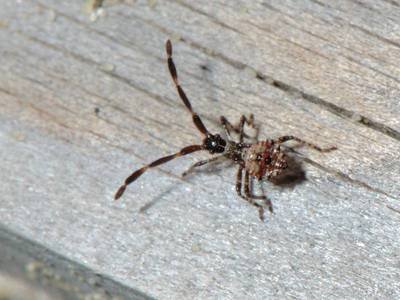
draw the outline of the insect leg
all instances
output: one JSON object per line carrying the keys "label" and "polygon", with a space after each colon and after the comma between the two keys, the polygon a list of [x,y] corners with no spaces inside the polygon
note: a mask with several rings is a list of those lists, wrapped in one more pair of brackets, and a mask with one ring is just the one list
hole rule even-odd
{"label": "insect leg", "polygon": [[[259,127],[254,125],[254,117],[252,113],[249,118],[246,118],[243,114],[240,119],[239,124],[235,125],[233,125],[223,116],[220,117],[220,121],[224,128],[228,136],[230,137],[230,132],[233,131],[238,134],[240,135],[241,133],[242,137],[241,141],[243,141],[243,137],[248,138],[250,138],[254,140],[257,140],[259,132]],[[243,132],[244,123],[246,123],[255,130],[255,134],[252,138],[247,134]]]}
{"label": "insect leg", "polygon": [[220,119],[220,121],[226,133],[227,137],[231,138],[230,134],[232,130],[235,131],[235,129],[231,123],[223,116],[221,116]]}
{"label": "insect leg", "polygon": [[316,145],[303,140],[297,137],[289,135],[286,136],[282,136],[275,140],[274,141],[274,142],[279,144],[292,140],[294,140],[303,145],[311,148],[320,152],[329,152],[337,149],[336,145],[328,148],[322,148]]}
{"label": "insect leg", "polygon": [[250,176],[247,170],[245,173],[245,184],[244,186],[245,198],[249,203],[258,208],[259,213],[259,217],[261,221],[264,221],[264,207],[255,201],[254,200],[258,198],[256,197],[254,197],[251,192],[250,189]]}
{"label": "insect leg", "polygon": [[182,177],[184,177],[193,172],[195,168],[202,166],[209,163],[218,161],[227,158],[223,155],[219,155],[221,156],[216,156],[209,159],[203,160],[195,163],[189,167],[186,171],[182,173]]}
{"label": "insect leg", "polygon": [[243,166],[241,165],[239,165],[239,168],[237,173],[236,184],[236,191],[239,196],[245,199],[243,196],[241,192],[242,186],[242,176]]}
{"label": "insect leg", "polygon": [[263,188],[261,182],[261,180],[258,180],[260,187],[260,189],[262,193],[262,195],[257,196],[253,196],[254,199],[264,200],[263,201],[268,208],[271,214],[272,212],[273,214],[273,208],[271,200],[266,196]]}

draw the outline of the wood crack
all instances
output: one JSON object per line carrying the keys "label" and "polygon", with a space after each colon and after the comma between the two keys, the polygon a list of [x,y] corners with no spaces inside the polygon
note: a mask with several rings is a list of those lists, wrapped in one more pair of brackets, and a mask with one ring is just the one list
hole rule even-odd
{"label": "wood crack", "polygon": [[397,47],[395,48],[400,48],[400,43],[394,41],[377,34],[360,26],[350,23],[348,25],[359,30],[364,33],[377,39],[382,42],[387,43],[391,45]]}
{"label": "wood crack", "polygon": [[[388,126],[359,114],[355,112],[339,106],[314,95],[305,92],[291,85],[275,79],[242,62],[228,57],[216,51],[201,45],[182,36],[180,40],[209,56],[219,59],[239,70],[243,70],[247,68],[255,72],[257,78],[287,93],[292,96],[299,97],[299,96],[308,102],[312,103],[342,118],[352,120],[352,121],[366,126],[374,130],[384,134],[399,141],[400,141],[400,132]],[[146,20],[137,15],[134,16],[146,23],[171,36],[177,36],[177,34],[159,25],[152,21]]]}
{"label": "wood crack", "polygon": [[192,11],[193,12],[206,17],[214,23],[222,27],[239,34],[243,35],[243,32],[239,31],[239,30],[228,25],[222,22],[210,15],[201,10],[196,8],[192,6],[187,3],[183,2],[184,1],[175,0],[175,2],[184,7]]}

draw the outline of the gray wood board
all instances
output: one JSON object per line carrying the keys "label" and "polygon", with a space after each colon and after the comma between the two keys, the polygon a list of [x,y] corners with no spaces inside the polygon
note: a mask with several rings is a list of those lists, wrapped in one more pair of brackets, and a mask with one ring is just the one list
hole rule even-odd
{"label": "gray wood board", "polygon": [[[104,13],[93,23],[79,1],[40,0],[26,2],[4,1],[0,2],[0,130],[2,197],[0,208],[2,224],[94,270],[159,299],[318,298],[400,298],[399,156],[398,45],[399,6],[393,1],[336,1],[327,5],[318,1],[216,2],[211,6],[192,1],[117,1],[105,3]],[[234,123],[244,114],[254,113],[264,139],[292,134],[324,146],[336,145],[339,150],[324,154],[304,148],[288,150],[299,170],[305,171],[306,179],[278,186],[267,182],[263,186],[274,205],[274,212],[261,224],[255,209],[237,196],[235,190],[235,168],[227,163],[206,168],[183,181],[179,174],[196,161],[209,155],[202,153],[178,159],[149,172],[128,188],[120,202],[112,201],[115,191],[129,173],[148,162],[200,141],[200,136],[176,93],[166,67],[164,42],[172,38],[175,59],[182,85],[211,132],[221,131],[219,116],[224,115]]]}

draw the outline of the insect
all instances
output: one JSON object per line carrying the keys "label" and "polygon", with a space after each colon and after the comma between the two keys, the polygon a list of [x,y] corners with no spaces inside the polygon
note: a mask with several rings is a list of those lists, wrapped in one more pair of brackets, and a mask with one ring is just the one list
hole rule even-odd
{"label": "insect", "polygon": [[[276,139],[268,139],[261,141],[256,140],[251,143],[245,142],[244,139],[250,137],[244,131],[244,125],[246,124],[256,129],[258,136],[258,129],[254,124],[254,119],[252,115],[247,119],[243,114],[237,126],[231,124],[224,116],[219,117],[221,124],[225,131],[227,138],[225,139],[218,134],[210,133],[202,121],[199,115],[194,111],[190,102],[179,82],[176,68],[172,56],[172,45],[169,39],[166,43],[167,62],[170,74],[179,96],[190,113],[194,124],[203,137],[202,143],[197,145],[190,145],[183,148],[177,153],[160,158],[152,162],[133,172],[118,189],[115,195],[115,200],[119,199],[125,191],[128,185],[135,181],[148,170],[155,167],[168,162],[178,157],[190,154],[199,151],[207,151],[214,156],[208,159],[199,161],[194,164],[185,172],[181,175],[186,176],[195,169],[206,164],[226,159],[233,161],[238,167],[236,179],[236,191],[239,196],[258,209],[260,219],[264,221],[264,207],[267,207],[272,214],[273,209],[271,201],[263,192],[262,195],[254,195],[252,191],[253,180],[256,179],[260,182],[262,179],[270,180],[277,177],[282,171],[288,167],[287,158],[280,145],[288,141],[293,140],[320,152],[328,152],[336,149],[336,147],[332,147],[324,149],[318,146],[291,135],[282,136]],[[238,141],[234,141],[230,135],[233,130],[238,136]]]}

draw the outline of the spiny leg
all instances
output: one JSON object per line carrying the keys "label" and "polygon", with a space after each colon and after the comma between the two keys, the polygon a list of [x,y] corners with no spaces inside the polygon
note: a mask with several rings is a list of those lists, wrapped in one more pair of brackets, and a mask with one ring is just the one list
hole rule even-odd
{"label": "spiny leg", "polygon": [[241,192],[242,186],[242,176],[243,166],[239,165],[239,168],[237,173],[236,182],[236,191],[239,196],[243,198],[244,198]]}
{"label": "spiny leg", "polygon": [[257,125],[255,125],[254,120],[254,115],[252,114],[251,113],[248,119],[245,119],[245,121],[248,125],[254,129],[255,133],[253,137],[251,138],[257,141],[259,136],[259,126]]}
{"label": "spiny leg", "polygon": [[231,138],[231,134],[230,136],[231,130],[235,130],[234,129],[231,123],[223,116],[221,116],[220,119],[220,121],[223,127],[228,138]]}
{"label": "spiny leg", "polygon": [[[243,137],[248,138],[255,140],[259,139],[258,138],[259,132],[259,127],[254,125],[254,115],[250,114],[249,118],[246,118],[243,114],[240,119],[239,124],[235,125],[233,125],[223,116],[220,117],[220,121],[224,128],[228,136],[230,137],[230,132],[233,131],[240,135],[242,135],[242,137],[241,141],[243,141]],[[252,138],[247,134],[243,132],[244,123],[246,123],[255,130],[255,134]]]}
{"label": "spiny leg", "polygon": [[240,119],[239,126],[239,142],[241,143],[243,142],[244,134],[244,124],[247,119],[246,118],[243,114]]}
{"label": "spiny leg", "polygon": [[267,207],[271,214],[272,212],[273,214],[273,209],[271,200],[266,196],[262,185],[261,182],[262,182],[260,178],[258,181],[262,195],[254,195],[253,185],[251,184],[255,181],[251,180],[254,178],[249,176],[250,177],[249,180],[250,181],[249,188],[248,190],[252,199],[261,200],[262,200]]}
{"label": "spiny leg", "polygon": [[152,168],[165,163],[175,158],[195,152],[201,150],[203,150],[203,146],[199,145],[193,145],[185,147],[178,152],[174,154],[160,158],[147,165],[146,165],[132,173],[129,177],[126,178],[124,184],[120,186],[114,197],[115,199],[116,200],[122,196],[127,186],[139,178],[147,169]]}
{"label": "spiny leg", "polygon": [[263,200],[263,201],[268,208],[271,214],[272,212],[273,214],[273,208],[271,200],[266,196],[263,188],[261,182],[261,180],[258,180],[259,186],[260,184],[260,189],[262,193],[262,195],[257,196],[253,196],[254,199],[258,199]]}
{"label": "spiny leg", "polygon": [[303,140],[299,138],[294,136],[288,135],[289,136],[284,136],[280,137],[273,142],[280,144],[291,140],[294,140],[298,142],[303,145],[307,146],[320,152],[329,152],[337,149],[336,145],[328,148],[322,148],[316,145]]}
{"label": "spiny leg", "polygon": [[203,160],[195,163],[189,167],[186,171],[182,173],[182,177],[184,177],[193,172],[195,168],[202,166],[209,163],[224,159],[227,158],[223,155],[219,155],[221,156],[216,156],[209,159]]}
{"label": "spiny leg", "polygon": [[255,199],[258,199],[258,196],[254,197],[251,192],[250,189],[250,177],[248,171],[246,171],[245,174],[245,183],[244,187],[245,197],[244,197],[249,203],[258,208],[259,212],[259,219],[260,217],[261,221],[264,221],[264,210],[263,206],[256,202]]}
{"label": "spiny leg", "polygon": [[172,58],[172,45],[170,40],[167,40],[166,45],[166,50],[168,58],[168,67],[172,78],[177,90],[180,97],[186,107],[192,115],[192,118],[195,125],[201,133],[205,135],[209,134],[209,133],[202,121],[199,115],[193,111],[191,104],[185,93],[180,85],[176,68]]}

